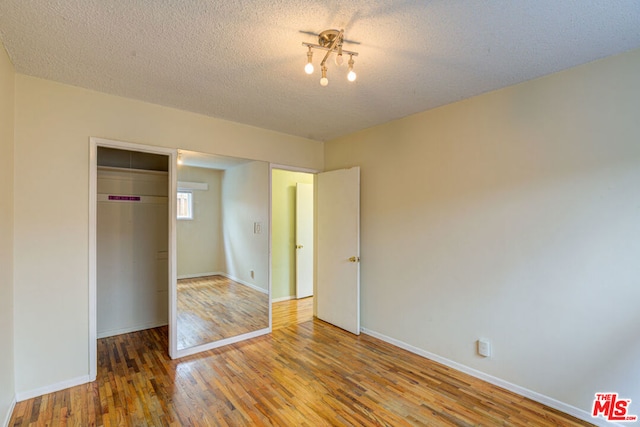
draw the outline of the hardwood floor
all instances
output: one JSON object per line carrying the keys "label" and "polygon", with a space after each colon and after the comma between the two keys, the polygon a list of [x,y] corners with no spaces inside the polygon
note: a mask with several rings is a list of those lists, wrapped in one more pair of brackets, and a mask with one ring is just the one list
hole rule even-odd
{"label": "hardwood floor", "polygon": [[178,334],[177,341],[178,349],[183,349],[258,330],[268,328],[269,319],[268,309],[269,299],[268,294],[263,293],[219,275],[188,279],[178,280],[177,288],[178,298],[177,310]]}
{"label": "hardwood floor", "polygon": [[272,313],[282,313],[291,320],[269,335],[173,361],[167,357],[167,328],[159,328],[98,340],[99,368],[96,382],[18,403],[9,426],[67,425],[88,426],[203,426],[273,425],[292,426],[365,425],[498,426],[584,426],[589,424],[366,335],[357,337],[316,319],[297,324],[292,320],[298,316],[286,312],[284,303]]}
{"label": "hardwood floor", "polygon": [[276,330],[296,324],[313,320],[313,296],[298,300],[290,300],[273,303],[272,312],[272,330]]}

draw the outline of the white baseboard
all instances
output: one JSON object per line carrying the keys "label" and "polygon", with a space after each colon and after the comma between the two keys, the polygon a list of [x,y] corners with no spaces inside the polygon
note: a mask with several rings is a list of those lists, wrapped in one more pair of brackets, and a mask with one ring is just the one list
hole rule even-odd
{"label": "white baseboard", "polygon": [[3,427],[8,427],[14,409],[17,402],[16,403],[16,398],[14,395],[14,397],[8,408],[8,410],[4,420],[2,424]]}
{"label": "white baseboard", "polygon": [[272,303],[280,302],[285,301],[296,299],[296,296],[287,296],[283,297],[277,298],[272,299]]}
{"label": "white baseboard", "polygon": [[621,425],[608,422],[600,418],[593,418],[589,412],[583,410],[539,393],[511,383],[448,359],[398,340],[365,328],[361,328],[361,332],[418,355],[442,364],[456,370],[467,374],[535,401],[585,421],[601,426],[612,427]]}
{"label": "white baseboard", "polygon": [[99,332],[97,334],[97,339],[105,338],[118,335],[154,328],[168,325],[168,321],[164,321],[160,322],[155,322],[123,328]]}
{"label": "white baseboard", "polygon": [[224,275],[224,273],[220,272],[207,272],[205,273],[199,273],[191,274],[181,275],[177,277],[178,280],[185,279],[199,278],[204,277],[220,275]]}
{"label": "white baseboard", "polygon": [[16,393],[16,401],[21,402],[25,400],[41,396],[46,394],[55,392],[79,385],[85,384],[91,382],[92,378],[88,375],[83,376],[67,380],[54,384],[36,389],[23,392]]}
{"label": "white baseboard", "polygon": [[266,294],[270,293],[266,290],[255,285],[225,273],[218,273],[221,275],[240,284],[244,285],[250,288],[262,293]]}

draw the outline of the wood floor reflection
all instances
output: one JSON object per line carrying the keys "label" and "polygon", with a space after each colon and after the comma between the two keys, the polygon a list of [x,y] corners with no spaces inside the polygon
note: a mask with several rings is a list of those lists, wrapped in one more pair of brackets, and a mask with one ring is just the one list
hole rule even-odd
{"label": "wood floor reflection", "polygon": [[284,301],[273,303],[272,312],[272,330],[276,330],[296,324],[305,322],[313,319],[313,297],[304,298],[304,299]]}
{"label": "wood floor reflection", "polygon": [[268,295],[222,276],[217,275],[190,279],[179,279],[177,286],[178,299],[177,308],[177,341],[178,349],[183,349],[258,330],[268,328],[268,321],[269,299]]}
{"label": "wood floor reflection", "polygon": [[[170,360],[167,354],[167,327],[162,327],[98,340],[98,370],[97,381],[17,403],[9,427],[50,425],[99,426],[295,426],[364,425],[408,426],[413,425],[446,426],[586,426],[590,424],[401,349],[366,335],[356,336],[318,320],[314,319],[284,326],[267,335],[177,360]],[[297,306],[296,301],[274,308],[274,318],[281,314],[291,319],[298,316],[286,313],[285,307]],[[302,300],[300,304],[309,304],[310,300]]]}

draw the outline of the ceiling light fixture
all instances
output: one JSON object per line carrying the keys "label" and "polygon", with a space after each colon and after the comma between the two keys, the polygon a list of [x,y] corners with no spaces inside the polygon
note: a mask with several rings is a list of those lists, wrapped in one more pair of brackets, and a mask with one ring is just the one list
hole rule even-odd
{"label": "ceiling light fixture", "polygon": [[312,74],[314,70],[312,59],[313,53],[312,49],[318,49],[327,51],[321,63],[321,77],[320,84],[327,87],[328,83],[326,62],[332,52],[336,54],[335,59],[335,63],[338,67],[343,64],[343,54],[347,54],[351,57],[348,62],[349,70],[347,77],[348,81],[352,82],[356,80],[356,74],[353,70],[354,62],[353,57],[358,56],[358,52],[348,51],[343,49],[344,37],[344,30],[329,29],[322,32],[318,35],[318,44],[315,44],[303,42],[302,44],[308,47],[307,58],[307,62],[304,69],[307,74]]}
{"label": "ceiling light fixture", "polygon": [[178,165],[182,165],[183,164],[182,155],[180,151],[178,151],[178,156],[177,161]]}

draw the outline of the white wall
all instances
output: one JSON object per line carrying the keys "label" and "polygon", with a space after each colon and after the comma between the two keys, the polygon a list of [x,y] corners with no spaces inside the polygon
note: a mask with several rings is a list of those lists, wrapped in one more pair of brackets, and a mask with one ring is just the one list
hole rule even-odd
{"label": "white wall", "polygon": [[[268,292],[269,262],[269,242],[268,238],[269,224],[269,164],[265,162],[250,162],[225,170],[222,182],[222,216],[226,272],[230,277],[254,286]],[[261,223],[261,231],[258,235],[254,231],[254,223]],[[254,270],[254,277],[249,273]]]}
{"label": "white wall", "polygon": [[14,153],[14,80],[15,72],[3,46],[0,41],[0,193],[0,363],[0,425],[4,425],[4,421],[9,414],[15,394],[14,373],[14,336],[13,269],[14,256],[13,243],[14,203],[13,205],[14,171],[13,161]]}
{"label": "white wall", "polygon": [[[166,325],[168,321],[168,227],[168,174],[164,172],[103,168],[98,167],[97,190],[98,194],[96,235],[97,261],[97,337],[101,338]],[[141,201],[108,201],[109,195],[140,196]]]}
{"label": "white wall", "polygon": [[[362,176],[362,324],[366,328],[589,412],[596,392],[613,391],[633,400],[631,414],[640,413],[640,208],[640,51],[635,51],[392,122],[326,144],[326,170],[360,164]],[[493,343],[493,356],[487,360],[475,355],[475,341],[482,336]]]}
{"label": "white wall", "polygon": [[159,146],[263,160],[321,170],[323,163],[323,145],[317,142],[173,109],[69,86],[18,74],[15,78],[14,273],[15,333],[15,375],[17,392],[26,395],[87,379],[89,368],[88,315],[89,137],[93,136]]}
{"label": "white wall", "polygon": [[177,220],[177,270],[178,278],[218,272],[224,272],[224,252],[222,232],[221,186],[223,171],[182,165],[178,165],[178,181],[182,181],[204,183],[208,185],[208,190],[193,190],[192,195],[194,214],[193,220]]}

